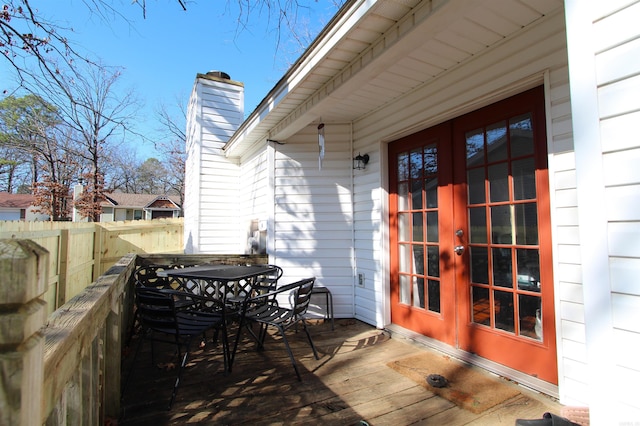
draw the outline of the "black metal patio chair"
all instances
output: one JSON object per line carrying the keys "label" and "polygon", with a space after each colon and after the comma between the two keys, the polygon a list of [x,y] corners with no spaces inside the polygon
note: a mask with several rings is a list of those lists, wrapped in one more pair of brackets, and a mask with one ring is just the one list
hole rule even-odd
{"label": "black metal patio chair", "polygon": [[[315,278],[307,278],[291,284],[285,285],[275,290],[245,299],[240,316],[239,328],[229,364],[231,368],[244,325],[257,343],[259,351],[263,347],[269,325],[277,328],[281,336],[299,381],[302,379],[296,362],[286,336],[286,330],[301,323],[316,359],[320,359],[306,324],[304,317],[307,311]],[[276,296],[289,292],[292,302],[292,308],[279,307]],[[260,325],[258,334],[254,333],[252,326],[255,322]]]}
{"label": "black metal patio chair", "polygon": [[168,408],[170,409],[175,398],[180,380],[182,370],[187,361],[192,340],[205,335],[208,330],[215,329],[214,342],[218,338],[218,333],[222,334],[223,357],[225,375],[229,370],[229,349],[226,325],[226,318],[225,305],[222,301],[177,290],[136,287],[136,304],[138,312],[142,335],[132,361],[132,365],[128,375],[127,382],[133,371],[139,350],[145,340],[150,340],[152,344],[151,351],[153,366],[155,363],[154,342],[162,342],[176,345],[178,358],[177,375]]}
{"label": "black metal patio chair", "polygon": [[283,269],[276,265],[272,265],[270,264],[265,266],[274,268],[274,272],[257,277],[253,286],[252,286],[254,290],[261,294],[269,292],[276,290],[278,281],[283,275]]}

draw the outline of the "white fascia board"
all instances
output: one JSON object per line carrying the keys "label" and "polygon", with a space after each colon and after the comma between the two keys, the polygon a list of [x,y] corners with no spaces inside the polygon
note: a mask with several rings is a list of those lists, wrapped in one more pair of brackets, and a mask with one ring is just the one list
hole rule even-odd
{"label": "white fascia board", "polygon": [[243,140],[250,138],[254,139],[252,144],[259,142],[261,138],[267,139],[271,137],[269,134],[259,135],[252,134],[263,120],[281,104],[282,100],[294,90],[344,37],[380,0],[359,0],[341,14],[321,32],[313,44],[307,51],[289,70],[245,121],[238,130],[227,143],[224,148],[227,156],[241,156],[242,152],[237,152],[238,147]]}

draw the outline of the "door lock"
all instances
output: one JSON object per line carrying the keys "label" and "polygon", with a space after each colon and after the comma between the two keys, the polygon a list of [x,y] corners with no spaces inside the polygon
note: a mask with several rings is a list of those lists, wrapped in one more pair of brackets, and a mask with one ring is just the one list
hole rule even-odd
{"label": "door lock", "polygon": [[462,245],[458,245],[454,247],[454,251],[458,256],[462,256],[465,250],[465,247]]}

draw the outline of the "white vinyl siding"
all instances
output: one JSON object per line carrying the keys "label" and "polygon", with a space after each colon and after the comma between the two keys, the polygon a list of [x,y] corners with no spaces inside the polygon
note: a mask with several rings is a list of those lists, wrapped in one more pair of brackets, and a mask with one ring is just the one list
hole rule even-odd
{"label": "white vinyl siding", "polygon": [[185,251],[189,253],[218,253],[233,254],[244,253],[243,232],[239,215],[240,205],[238,197],[239,190],[240,168],[236,160],[226,158],[222,149],[224,145],[243,120],[244,95],[242,85],[230,81],[214,80],[198,77],[189,104],[187,119],[187,157],[185,181]]}
{"label": "white vinyl siding", "polygon": [[[640,366],[637,361],[637,355],[640,351],[640,287],[637,282],[640,267],[640,141],[637,136],[640,104],[640,29],[637,24],[640,17],[640,2],[603,3],[594,6],[592,20],[593,47],[597,92],[603,184],[605,217],[608,240],[604,246],[607,250],[609,271],[612,347],[608,350],[613,356],[610,374],[614,377],[616,385],[607,390],[615,404],[608,409],[596,412],[597,419],[605,418],[610,410],[616,413],[617,421],[629,423],[640,420],[640,401],[637,397],[637,384],[640,379]],[[598,313],[589,311],[585,314],[597,317]]]}
{"label": "white vinyl siding", "polygon": [[[335,317],[353,317],[353,271],[352,260],[353,226],[351,179],[350,125],[333,125],[325,127],[326,151],[321,171],[318,164],[317,124],[304,129],[281,145],[274,145],[274,220],[275,226],[272,259],[284,269],[283,281],[287,282],[315,275],[317,285],[330,288],[333,296]],[[313,305],[324,305],[324,298],[313,298]]]}

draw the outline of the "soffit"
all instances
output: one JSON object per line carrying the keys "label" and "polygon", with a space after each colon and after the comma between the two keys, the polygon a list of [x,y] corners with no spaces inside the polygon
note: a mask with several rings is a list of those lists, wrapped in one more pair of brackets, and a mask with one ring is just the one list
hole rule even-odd
{"label": "soffit", "polygon": [[367,115],[444,73],[562,6],[564,0],[539,0],[532,2],[517,0],[452,0],[430,1],[408,0],[379,0],[375,1],[350,1],[338,14],[300,60],[296,63],[243,124],[226,146],[227,155],[240,156],[248,148],[267,139],[284,140],[312,122],[351,122]]}

